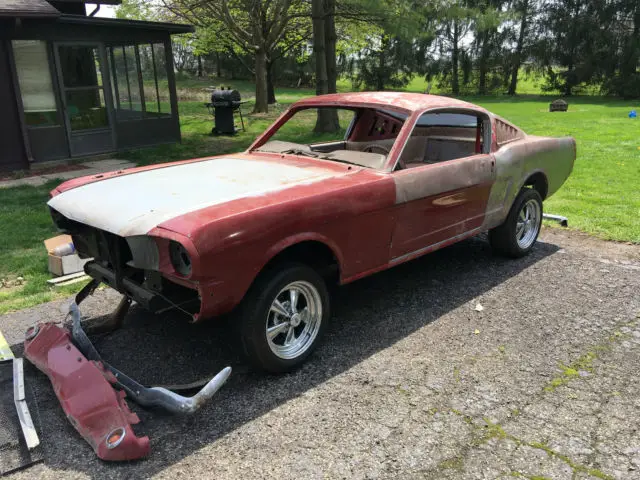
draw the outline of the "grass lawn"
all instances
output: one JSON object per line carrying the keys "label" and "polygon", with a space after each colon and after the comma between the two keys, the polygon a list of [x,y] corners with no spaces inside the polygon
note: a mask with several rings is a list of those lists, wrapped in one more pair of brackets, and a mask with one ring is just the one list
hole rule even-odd
{"label": "grass lawn", "polygon": [[[555,96],[522,95],[515,98],[504,96],[464,98],[508,119],[531,134],[555,136],[572,135],[577,139],[578,157],[572,176],[559,192],[545,203],[545,211],[567,216],[571,227],[606,239],[640,243],[640,119],[628,119],[630,109],[640,109],[640,103],[592,96],[569,98],[570,107],[567,113],[548,113],[548,104]],[[80,289],[79,285],[54,290],[47,286],[47,261],[42,241],[55,233],[45,206],[49,191],[58,183],[53,181],[44,186],[0,189],[0,279],[8,279],[12,284],[18,276],[24,278],[24,285],[0,287],[0,314],[65,296]],[[160,146],[120,153],[120,157],[144,164],[220,154],[243,150],[292,102],[315,93],[309,89],[279,89],[277,93],[279,104],[267,114],[245,116],[246,131],[234,137],[211,137],[212,119],[203,104],[209,95],[203,88],[218,82],[190,80],[180,82],[178,87],[183,99],[179,103],[183,140],[181,144]],[[244,99],[253,97],[253,86],[250,82],[224,81],[241,91]],[[423,92],[426,87],[423,80],[414,80],[406,89]],[[338,90],[349,91],[350,82],[341,82]],[[537,88],[533,82],[525,82],[526,90]],[[252,104],[243,105],[243,111],[251,112]]]}
{"label": "grass lawn", "polygon": [[[0,278],[4,285],[0,289],[0,314],[38,304],[71,294],[79,289],[78,284],[54,289],[45,282],[52,277],[47,270],[47,256],[42,241],[56,233],[45,205],[48,198],[48,192],[60,182],[53,181],[40,187],[26,186],[0,190]],[[18,277],[23,277],[23,284],[19,285]]]}

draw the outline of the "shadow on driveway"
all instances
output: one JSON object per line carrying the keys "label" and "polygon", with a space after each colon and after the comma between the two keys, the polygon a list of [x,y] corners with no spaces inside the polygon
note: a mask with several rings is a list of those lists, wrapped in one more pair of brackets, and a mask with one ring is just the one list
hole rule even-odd
{"label": "shadow on driveway", "polygon": [[530,256],[523,259],[510,260],[494,256],[485,240],[477,237],[338,289],[334,294],[332,322],[323,343],[303,367],[294,373],[280,376],[265,375],[248,371],[234,351],[231,329],[223,321],[189,325],[185,317],[171,311],[157,317],[138,308],[131,309],[123,329],[106,336],[94,338],[96,346],[106,360],[145,384],[167,384],[188,383],[210,375],[228,364],[235,368],[231,378],[210,403],[193,416],[179,417],[156,411],[146,411],[129,401],[143,422],[134,428],[151,439],[151,457],[141,462],[110,464],[99,461],[65,418],[46,377],[32,367],[28,369],[28,381],[36,391],[43,430],[46,463],[50,468],[80,472],[92,478],[149,476],[186,457],[208,444],[321,383],[343,372],[379,351],[388,348],[417,330],[436,321],[446,313],[479,296],[557,251],[558,247],[551,244],[539,243]]}

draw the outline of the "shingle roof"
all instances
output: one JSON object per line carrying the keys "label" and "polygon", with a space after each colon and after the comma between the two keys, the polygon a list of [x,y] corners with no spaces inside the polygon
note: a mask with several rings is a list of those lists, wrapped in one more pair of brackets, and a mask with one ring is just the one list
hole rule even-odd
{"label": "shingle roof", "polygon": [[46,0],[0,0],[0,17],[56,17],[60,15],[60,12],[51,5]]}

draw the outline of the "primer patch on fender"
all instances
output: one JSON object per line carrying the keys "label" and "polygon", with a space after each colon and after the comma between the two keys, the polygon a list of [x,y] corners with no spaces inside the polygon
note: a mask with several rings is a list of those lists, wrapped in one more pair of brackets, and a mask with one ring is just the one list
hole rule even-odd
{"label": "primer patch on fender", "polygon": [[49,201],[48,205],[70,219],[123,236],[142,235],[161,223],[181,215],[207,207],[247,197],[262,195],[281,190],[300,184],[319,181],[337,175],[334,171],[317,167],[305,167],[275,162],[229,158],[218,158],[198,162],[154,169],[138,173],[120,176],[82,186],[63,192]]}

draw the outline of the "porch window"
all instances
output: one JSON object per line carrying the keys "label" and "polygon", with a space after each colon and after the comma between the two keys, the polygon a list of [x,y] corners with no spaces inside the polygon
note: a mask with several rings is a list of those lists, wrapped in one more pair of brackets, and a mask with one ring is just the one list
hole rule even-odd
{"label": "porch window", "polygon": [[30,126],[51,126],[60,124],[60,119],[57,113],[56,101],[53,88],[46,42],[35,40],[13,40],[12,44],[19,86],[20,88],[26,124]]}
{"label": "porch window", "polygon": [[58,56],[60,63],[62,84],[67,113],[69,118],[69,126],[72,131],[105,128],[109,128],[109,123],[104,95],[104,88],[102,80],[102,63],[99,49],[95,47],[83,46],[61,45],[58,49]]}
{"label": "porch window", "polygon": [[113,99],[118,120],[163,117],[171,116],[164,45],[160,43],[154,44],[145,44],[110,46],[107,51],[111,66]]}

